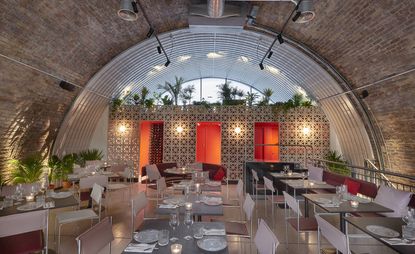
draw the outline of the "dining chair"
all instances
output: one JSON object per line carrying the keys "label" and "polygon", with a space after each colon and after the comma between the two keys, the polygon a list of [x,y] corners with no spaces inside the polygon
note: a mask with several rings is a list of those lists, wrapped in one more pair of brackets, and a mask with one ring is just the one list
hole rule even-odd
{"label": "dining chair", "polygon": [[273,231],[271,230],[267,224],[264,219],[259,219],[259,224],[254,240],[255,245],[259,254],[275,254],[277,248],[279,244],[279,242]]}
{"label": "dining chair", "polygon": [[[95,183],[93,187],[92,191],[90,195],[92,199],[92,209],[84,209],[72,211],[64,212],[57,214],[55,220],[55,236],[56,234],[56,226],[58,226],[58,248],[57,252],[59,253],[60,242],[61,230],[62,225],[79,221],[86,220],[91,220],[91,226],[92,224],[92,220],[97,219],[100,221],[101,215],[101,207],[102,195],[104,191],[104,187],[101,186]],[[94,210],[94,203],[98,205],[98,215]]]}
{"label": "dining chair", "polygon": [[156,202],[158,206],[159,198],[163,199],[164,197],[164,196],[168,190],[172,190],[172,188],[171,187],[167,187],[166,181],[165,177],[160,177],[162,178],[157,179],[156,183],[157,187],[157,195]]}
{"label": "dining chair", "polygon": [[[300,209],[299,201],[289,194],[287,192],[283,191],[284,198],[285,202],[285,207],[289,209],[285,209],[285,217],[286,233],[286,237],[287,249],[288,247],[288,223],[297,231],[297,241],[299,244],[299,239],[300,233],[308,232],[317,230],[317,223],[315,218],[307,217],[302,217],[302,213]],[[291,212],[293,212],[295,216],[291,216]]]}
{"label": "dining chair", "polygon": [[78,250],[77,254],[82,254],[103,253],[101,252],[105,247],[109,246],[109,253],[111,253],[111,242],[115,239],[112,230],[112,217],[106,217],[98,223],[80,235],[76,238]]}
{"label": "dining chair", "polygon": [[48,252],[48,223],[49,209],[34,211],[23,213],[19,213],[0,217],[0,253],[30,253],[43,251],[47,254]]}
{"label": "dining chair", "polygon": [[315,215],[318,225],[318,244],[317,242],[318,249],[318,253],[322,252],[321,251],[321,235],[324,236],[329,243],[339,251],[344,254],[351,254],[351,253],[349,245],[349,239],[347,235],[346,235],[330,223],[324,219],[319,215]]}
{"label": "dining chair", "polygon": [[145,209],[148,204],[148,200],[145,194],[145,192],[139,192],[137,196],[131,199],[131,232],[132,238],[136,229],[135,224],[135,222],[136,218],[141,211],[143,211],[143,218],[146,219],[145,216]]}
{"label": "dining chair", "polygon": [[226,201],[228,202],[224,202],[223,205],[225,207],[233,208],[234,207],[241,207],[243,203],[244,197],[244,185],[242,180],[240,179],[239,178],[236,188],[236,199],[231,199]]}
{"label": "dining chair", "polygon": [[[245,199],[242,207],[244,214],[245,220],[243,221],[236,221],[230,220],[224,221],[226,233],[227,236],[234,236],[247,238],[251,238],[252,230],[253,227],[252,222],[252,217],[255,206],[255,203],[251,197],[250,193],[246,193]],[[247,223],[249,223],[249,230],[247,227]],[[213,219],[210,221],[219,221]]]}
{"label": "dining chair", "polygon": [[[264,176],[263,179],[264,179],[264,183],[265,193],[269,190],[271,191],[271,196],[270,198],[267,194],[266,196],[265,205],[265,212],[267,212],[267,200],[270,200],[272,208],[272,214],[274,217],[274,206],[279,204],[283,204],[285,203],[284,196],[282,195],[278,195],[278,190],[275,190],[273,183],[271,180]],[[276,193],[275,197],[274,194],[274,193]]]}
{"label": "dining chair", "polygon": [[253,178],[252,185],[253,193],[255,196],[255,200],[258,200],[258,191],[264,191],[264,199],[266,194],[265,192],[265,188],[263,184],[259,184],[259,178],[257,172],[255,170],[251,169],[251,171]]}
{"label": "dining chair", "polygon": [[79,185],[78,193],[80,202],[79,203],[79,208],[81,207],[81,203],[84,201],[89,201],[90,199],[90,194],[91,190],[95,184],[96,184],[105,188],[109,187],[108,186],[108,176],[102,175],[96,175],[92,176],[80,178]]}
{"label": "dining chair", "polygon": [[147,192],[148,186],[156,181],[160,178],[161,178],[161,175],[156,165],[154,164],[150,164],[145,166],[147,176],[146,185],[146,194]]}

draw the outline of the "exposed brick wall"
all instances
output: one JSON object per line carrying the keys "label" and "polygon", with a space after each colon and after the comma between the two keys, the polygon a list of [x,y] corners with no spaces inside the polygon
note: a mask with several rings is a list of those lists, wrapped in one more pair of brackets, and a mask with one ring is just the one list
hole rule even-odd
{"label": "exposed brick wall", "polygon": [[69,92],[59,87],[59,81],[55,79],[0,57],[0,136],[1,140],[0,145],[0,170],[4,169],[9,159],[14,158],[20,158],[37,151],[47,155],[56,136],[58,129],[67,109],[76,95],[76,92]]}

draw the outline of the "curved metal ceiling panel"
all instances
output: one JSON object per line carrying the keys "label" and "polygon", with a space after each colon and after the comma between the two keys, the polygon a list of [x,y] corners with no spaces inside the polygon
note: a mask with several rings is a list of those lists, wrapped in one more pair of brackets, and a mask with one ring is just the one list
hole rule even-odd
{"label": "curved metal ceiling panel", "polygon": [[[274,89],[273,101],[287,101],[301,86],[312,99],[318,100],[343,91],[341,87],[323,68],[301,51],[288,43],[273,46],[274,53],[271,59],[266,59],[264,63],[267,69],[260,71],[258,64],[260,59],[265,53],[273,38],[251,31],[244,31],[238,34],[193,33],[188,28],[160,35],[159,37],[169,56],[171,63],[168,67],[164,67],[165,59],[163,55],[156,52],[157,43],[154,38],[146,40],[127,50],[115,58],[97,73],[88,83],[85,89],[77,99],[62,125],[54,147],[54,152],[58,154],[65,152],[74,152],[88,147],[96,124],[99,118],[112,97],[120,95],[125,88],[129,86],[132,93],[140,92],[141,87],[145,86],[151,91],[157,91],[158,84],[162,84],[166,81],[173,81],[175,75],[183,77],[185,81],[209,77],[229,79],[250,85],[259,90],[270,88]],[[320,106],[327,115],[339,138],[343,153],[348,161],[360,166],[365,158],[373,158],[371,146],[363,122],[346,95],[331,98],[322,102]],[[207,54],[215,52],[217,58],[208,58]],[[96,92],[104,96],[99,96],[91,91]]]}

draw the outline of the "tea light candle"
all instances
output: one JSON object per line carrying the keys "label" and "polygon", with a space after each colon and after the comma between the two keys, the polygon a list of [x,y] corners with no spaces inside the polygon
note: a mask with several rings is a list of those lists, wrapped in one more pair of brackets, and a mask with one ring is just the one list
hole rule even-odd
{"label": "tea light candle", "polygon": [[288,174],[289,177],[290,175],[291,177],[292,173],[290,170],[287,174]]}
{"label": "tea light candle", "polygon": [[186,202],[185,205],[185,209],[189,211],[192,210],[192,203],[188,202]]}
{"label": "tea light candle", "polygon": [[26,201],[30,202],[34,201],[35,196],[33,194],[29,194],[31,195],[26,196]]}
{"label": "tea light candle", "polygon": [[200,193],[200,183],[196,183],[195,185],[196,191],[196,193]]}
{"label": "tea light candle", "polygon": [[174,254],[181,254],[182,250],[182,245],[180,244],[172,244],[171,247],[171,253]]}
{"label": "tea light candle", "polygon": [[309,182],[310,187],[311,186],[314,186],[314,182]]}
{"label": "tea light candle", "polygon": [[359,206],[359,202],[355,200],[353,200],[351,201],[350,202],[352,208],[357,208]]}

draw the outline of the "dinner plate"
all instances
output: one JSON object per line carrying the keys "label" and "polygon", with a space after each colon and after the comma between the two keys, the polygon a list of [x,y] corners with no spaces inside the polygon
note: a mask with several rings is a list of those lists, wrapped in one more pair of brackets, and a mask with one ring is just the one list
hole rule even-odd
{"label": "dinner plate", "polygon": [[221,182],[219,181],[210,181],[206,183],[208,184],[206,185],[214,187],[222,185],[221,184]]}
{"label": "dinner plate", "polygon": [[221,200],[223,199],[214,197],[212,198],[206,197],[202,202],[207,205],[211,206],[215,206],[220,205],[224,202]]}
{"label": "dinner plate", "polygon": [[331,200],[326,198],[317,198],[316,201],[317,203],[324,204],[330,204],[331,202]]}
{"label": "dinner plate", "polygon": [[151,230],[146,230],[138,232],[139,233],[134,234],[134,240],[141,243],[147,243],[147,244],[156,242],[158,241],[158,237],[159,231],[157,230],[149,229]]}
{"label": "dinner plate", "polygon": [[55,199],[61,199],[66,198],[72,196],[72,192],[52,192],[50,196]]}
{"label": "dinner plate", "polygon": [[174,205],[179,205],[183,203],[184,203],[184,198],[182,197],[176,197],[172,198],[168,198],[162,201],[164,202],[162,203]]}
{"label": "dinner plate", "polygon": [[31,202],[27,203],[23,205],[16,208],[17,210],[22,211],[28,211],[37,209],[43,206],[43,204],[42,203],[34,202]]}
{"label": "dinner plate", "polygon": [[222,237],[209,236],[207,237],[206,237],[197,241],[197,244],[199,248],[205,251],[214,252],[220,251],[226,248],[227,247],[227,243],[226,239]]}
{"label": "dinner plate", "polygon": [[395,237],[399,237],[400,235],[400,233],[392,229],[386,227],[375,225],[369,225],[365,227],[368,231],[379,236],[386,237],[391,237],[389,238]]}

